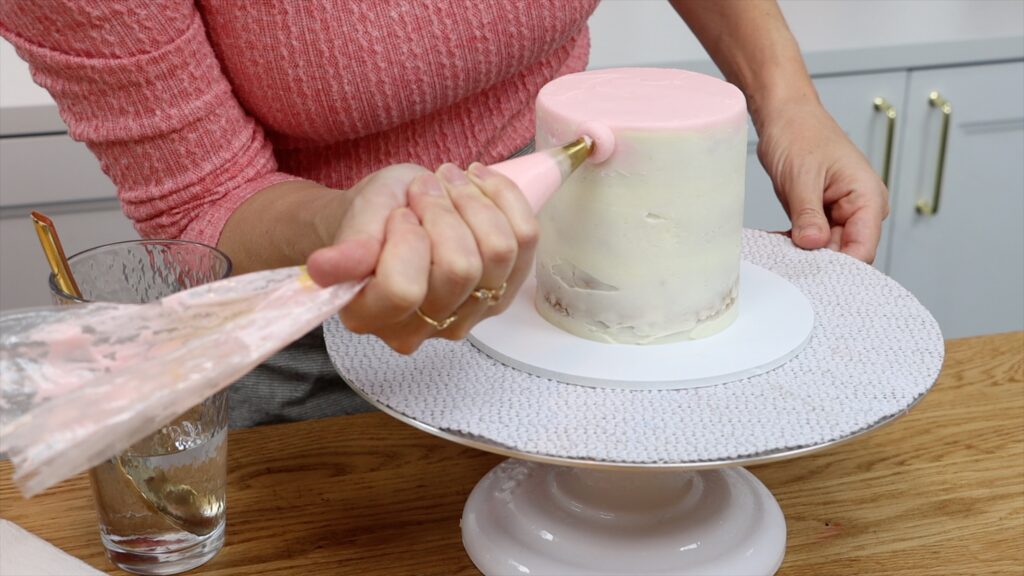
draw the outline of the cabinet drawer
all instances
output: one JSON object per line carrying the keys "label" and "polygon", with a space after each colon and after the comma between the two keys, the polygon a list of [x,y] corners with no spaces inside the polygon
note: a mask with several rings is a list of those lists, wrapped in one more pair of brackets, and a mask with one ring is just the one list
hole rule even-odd
{"label": "cabinet drawer", "polygon": [[15,206],[38,207],[51,204],[116,198],[116,187],[100,169],[99,162],[83,143],[74,141],[66,134],[0,138],[0,207],[7,208]]}
{"label": "cabinet drawer", "polygon": [[[37,306],[51,305],[47,284],[49,270],[31,221],[26,211],[9,211],[0,220],[0,310]],[[49,212],[60,233],[62,243],[69,256],[88,248],[107,243],[138,238],[132,224],[122,213],[117,201],[101,201],[85,206],[76,206],[75,211],[66,213]]]}

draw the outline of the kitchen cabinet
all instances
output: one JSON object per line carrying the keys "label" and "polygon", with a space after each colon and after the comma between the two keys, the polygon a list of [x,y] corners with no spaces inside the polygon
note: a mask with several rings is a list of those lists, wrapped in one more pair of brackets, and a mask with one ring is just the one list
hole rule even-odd
{"label": "kitchen cabinet", "polygon": [[48,134],[35,136],[0,138],[0,207],[4,208],[37,206],[116,199],[116,188],[101,170],[97,159],[83,143],[73,141],[67,134]]}
{"label": "kitchen cabinet", "polygon": [[0,137],[0,310],[50,305],[51,301],[47,285],[49,270],[29,216],[32,210],[42,211],[54,220],[68,256],[100,244],[139,238],[132,225],[121,212],[114,185],[100,170],[99,163],[84,144],[71,140],[67,134],[47,134],[35,136]]}
{"label": "kitchen cabinet", "polygon": [[[50,305],[51,301],[47,285],[49,270],[27,210],[0,212],[0,310]],[[116,200],[90,203],[38,206],[55,221],[65,250],[69,256],[86,249],[102,244],[139,238],[130,221],[122,213]]]}
{"label": "kitchen cabinet", "polygon": [[[963,337],[986,333],[1024,329],[1024,61],[1007,63],[911,71],[908,76],[901,149],[891,221],[890,275],[914,293],[937,318],[946,337]],[[946,147],[942,147],[943,101],[948,102],[950,111]],[[934,91],[943,100],[934,103],[929,99]]]}
{"label": "kitchen cabinet", "polygon": [[[964,337],[986,333],[1024,329],[1024,89],[1024,61],[866,74],[828,76],[814,79],[822,102],[854,143],[862,150],[880,175],[888,168],[891,214],[885,223],[875,266],[906,286],[936,317],[946,337]],[[789,228],[789,221],[775,197],[771,182],[756,158],[756,135],[752,132],[748,145],[746,227],[781,231]],[[950,111],[944,146],[942,130],[947,103]],[[888,133],[891,125],[894,134],[890,144]],[[929,208],[938,199],[937,211]]]}

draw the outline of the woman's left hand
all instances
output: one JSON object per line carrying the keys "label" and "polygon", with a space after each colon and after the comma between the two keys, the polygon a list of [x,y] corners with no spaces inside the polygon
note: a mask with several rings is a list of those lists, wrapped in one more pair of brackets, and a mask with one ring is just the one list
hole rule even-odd
{"label": "woman's left hand", "polygon": [[758,119],[758,157],[772,180],[776,192],[792,223],[791,237],[795,245],[806,249],[828,248],[842,252],[868,263],[874,260],[880,239],[882,222],[889,214],[888,190],[865,157],[819,103],[802,101],[791,103],[766,113]]}

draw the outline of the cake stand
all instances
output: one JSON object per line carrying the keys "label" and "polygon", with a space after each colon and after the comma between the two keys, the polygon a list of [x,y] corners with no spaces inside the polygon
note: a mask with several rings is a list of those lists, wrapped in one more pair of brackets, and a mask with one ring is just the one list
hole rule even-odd
{"label": "cake stand", "polygon": [[[749,366],[705,379],[644,374],[646,386],[609,387],[599,375],[571,385],[548,377],[554,372],[572,377],[572,366],[527,366],[491,338],[485,352],[470,342],[429,341],[414,356],[397,355],[376,338],[351,334],[335,318],[325,324],[326,347],[338,371],[359,394],[388,414],[446,440],[511,457],[484,476],[467,500],[462,521],[463,542],[470,557],[484,575],[773,574],[782,562],[786,540],[785,517],[773,496],[744,466],[816,452],[874,430],[906,413],[931,388],[941,368],[944,346],[936,321],[910,293],[871,267],[835,252],[796,250],[785,237],[747,230],[744,234],[743,260],[780,278],[804,296],[812,316],[809,339],[793,329],[781,362],[752,361],[743,350],[734,351],[735,363]],[[757,281],[741,285],[740,304],[766,288]],[[778,339],[768,326],[764,340]],[[729,327],[719,340],[729,342]]]}

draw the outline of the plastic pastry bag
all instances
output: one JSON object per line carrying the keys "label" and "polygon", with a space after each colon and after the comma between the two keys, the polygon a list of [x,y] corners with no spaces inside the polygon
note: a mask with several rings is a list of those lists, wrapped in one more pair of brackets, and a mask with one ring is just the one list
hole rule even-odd
{"label": "plastic pastry bag", "polygon": [[363,282],[352,282],[325,288],[318,287],[300,266],[243,275],[196,287],[148,304],[91,304],[14,312],[0,317],[0,450],[9,456],[15,468],[14,479],[26,498],[118,454],[232,382],[336,313],[362,288]]}

